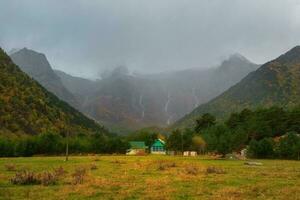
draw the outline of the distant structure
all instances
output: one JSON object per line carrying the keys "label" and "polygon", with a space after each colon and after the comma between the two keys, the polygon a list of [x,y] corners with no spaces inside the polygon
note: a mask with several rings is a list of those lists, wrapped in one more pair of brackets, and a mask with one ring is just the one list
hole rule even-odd
{"label": "distant structure", "polygon": [[147,145],[146,147],[145,142],[141,141],[133,141],[129,142],[130,144],[130,149],[128,149],[126,154],[129,155],[145,155],[146,153]]}
{"label": "distant structure", "polygon": [[193,157],[198,155],[196,151],[184,151],[183,154],[183,156],[192,156]]}
{"label": "distant structure", "polygon": [[152,145],[151,146],[150,150],[151,154],[166,154],[166,149],[165,145],[166,146],[164,141],[160,139],[156,139]]}

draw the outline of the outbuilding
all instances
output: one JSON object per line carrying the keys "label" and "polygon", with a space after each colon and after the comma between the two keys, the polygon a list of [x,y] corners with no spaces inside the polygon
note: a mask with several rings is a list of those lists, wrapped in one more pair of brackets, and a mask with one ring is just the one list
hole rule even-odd
{"label": "outbuilding", "polygon": [[165,145],[166,146],[164,141],[160,139],[156,139],[153,144],[152,143],[150,150],[152,155],[153,154],[166,154],[166,149]]}
{"label": "outbuilding", "polygon": [[130,149],[128,149],[126,154],[129,155],[144,155],[146,153],[147,145],[146,147],[145,142],[141,141],[131,141],[130,143],[129,141],[130,147]]}

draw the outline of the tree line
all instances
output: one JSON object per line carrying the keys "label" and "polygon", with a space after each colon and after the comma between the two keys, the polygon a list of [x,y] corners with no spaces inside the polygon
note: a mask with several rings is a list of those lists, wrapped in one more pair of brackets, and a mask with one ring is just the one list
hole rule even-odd
{"label": "tree line", "polygon": [[300,107],[296,107],[292,109],[288,110],[278,107],[272,107],[253,110],[245,109],[237,113],[232,113],[224,122],[218,122],[214,116],[207,113],[196,119],[194,128],[182,130],[174,130],[167,139],[167,148],[176,151],[180,151],[195,150],[199,152],[212,152],[223,155],[234,152],[239,152],[243,149],[247,148],[247,155],[254,158],[272,158],[295,159],[299,159],[300,149]]}
{"label": "tree line", "polygon": [[270,158],[299,159],[300,155],[300,106],[289,110],[277,107],[272,107],[254,110],[245,109],[240,112],[233,113],[224,121],[218,121],[213,115],[206,113],[195,120],[195,127],[182,130],[174,130],[169,134],[162,135],[152,129],[143,129],[127,136],[108,135],[102,132],[98,132],[93,134],[80,133],[75,135],[72,133],[68,140],[65,133],[59,133],[48,131],[38,135],[24,135],[18,136],[14,135],[8,136],[0,133],[0,156],[4,157],[13,156],[30,156],[40,154],[57,155],[65,153],[66,144],[67,140],[69,144],[69,151],[71,154],[90,153],[124,153],[130,148],[129,141],[144,141],[146,145],[150,147],[157,138],[161,138],[165,140],[167,150],[175,151],[179,152],[192,150],[201,153],[214,153],[224,155],[234,152],[239,152],[243,149],[247,149],[248,156],[255,158]]}
{"label": "tree line", "polygon": [[105,153],[109,154],[114,153],[125,153],[129,146],[128,142],[121,138],[116,136],[107,137],[106,135],[100,133],[90,134],[91,135],[84,134],[80,134],[74,135],[68,138],[60,134],[52,132],[48,132],[33,136],[28,135],[24,135],[20,137],[15,136],[13,137],[8,137],[0,136],[0,156],[5,157],[23,156],[42,155],[61,155],[65,153],[67,140],[69,145],[69,153],[73,154],[90,153]]}

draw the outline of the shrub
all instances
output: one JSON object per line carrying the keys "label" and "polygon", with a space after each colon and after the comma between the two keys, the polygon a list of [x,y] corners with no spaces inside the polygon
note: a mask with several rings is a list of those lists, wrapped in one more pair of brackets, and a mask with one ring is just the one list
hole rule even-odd
{"label": "shrub", "polygon": [[56,184],[58,180],[58,176],[54,173],[56,172],[53,173],[49,172],[44,172],[40,174],[38,174],[38,179],[42,185],[49,186],[47,185],[52,185]]}
{"label": "shrub", "polygon": [[36,185],[41,184],[47,186],[56,184],[58,180],[58,176],[54,173],[49,172],[37,173],[31,171],[25,170],[24,171],[18,172],[15,175],[15,176],[10,179],[10,180],[12,184],[21,185]]}
{"label": "shrub", "polygon": [[199,168],[195,166],[187,166],[185,169],[187,174],[192,175],[197,175],[199,172]]}
{"label": "shrub", "polygon": [[86,169],[84,168],[76,168],[74,173],[72,174],[73,180],[73,184],[77,185],[78,184],[82,184],[85,176],[86,174]]}
{"label": "shrub", "polygon": [[125,164],[126,162],[125,161],[115,160],[110,163],[122,164]]}
{"label": "shrub", "polygon": [[212,166],[210,166],[206,169],[206,173],[209,174],[224,174],[225,172],[223,169]]}
{"label": "shrub", "polygon": [[91,170],[95,170],[98,169],[97,165],[95,164],[91,164],[90,168]]}
{"label": "shrub", "polygon": [[164,170],[168,168],[176,167],[176,163],[174,162],[166,162],[160,161],[162,162],[159,162],[158,166],[158,170]]}
{"label": "shrub", "polygon": [[12,163],[7,163],[9,164],[5,164],[4,167],[5,167],[7,171],[16,171],[16,165]]}
{"label": "shrub", "polygon": [[97,157],[93,160],[96,162],[100,161],[101,160]]}
{"label": "shrub", "polygon": [[23,185],[29,185],[40,184],[41,182],[38,176],[38,175],[33,172],[29,171],[20,171],[22,172],[17,172],[14,177],[10,179],[10,180],[12,184]]}
{"label": "shrub", "polygon": [[54,174],[58,177],[65,176],[63,175],[67,174],[67,170],[66,172],[62,166],[59,167],[54,169]]}

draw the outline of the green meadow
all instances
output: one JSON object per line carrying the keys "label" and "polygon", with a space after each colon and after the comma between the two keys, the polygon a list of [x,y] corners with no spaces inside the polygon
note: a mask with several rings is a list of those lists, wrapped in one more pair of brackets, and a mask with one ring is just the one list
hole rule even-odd
{"label": "green meadow", "polygon": [[[300,161],[278,160],[254,160],[263,164],[260,166],[252,166],[244,165],[245,161],[237,160],[229,160],[215,159],[208,157],[153,156],[106,156],[94,155],[92,156],[82,156],[70,157],[69,161],[64,161],[64,157],[41,157],[19,158],[0,158],[0,200],[37,199],[55,200],[66,199],[125,199],[209,199],[295,199],[300,199]],[[13,184],[11,180],[17,172],[26,170],[38,173],[47,171],[51,172],[61,166],[65,172],[55,183],[50,185],[34,184],[31,185]],[[82,177],[82,182],[78,183],[74,183],[74,171],[79,168],[85,169],[86,173]]]}

